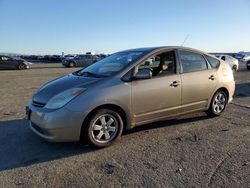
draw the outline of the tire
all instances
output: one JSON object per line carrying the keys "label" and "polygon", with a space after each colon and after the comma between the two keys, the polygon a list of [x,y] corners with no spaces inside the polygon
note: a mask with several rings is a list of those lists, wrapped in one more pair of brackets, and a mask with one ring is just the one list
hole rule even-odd
{"label": "tire", "polygon": [[26,65],[22,63],[20,63],[17,68],[18,70],[22,70],[26,69]]}
{"label": "tire", "polygon": [[75,63],[74,62],[70,62],[69,65],[70,68],[75,67]]}
{"label": "tire", "polygon": [[85,127],[82,131],[82,138],[87,140],[90,145],[101,148],[110,146],[111,145],[119,139],[122,133],[124,124],[120,114],[115,111],[111,109],[100,109],[93,113],[90,118],[86,121]]}
{"label": "tire", "polygon": [[220,116],[222,114],[226,107],[227,103],[227,96],[225,92],[221,90],[218,90],[214,95],[211,101],[209,109],[207,110],[207,114],[211,116]]}

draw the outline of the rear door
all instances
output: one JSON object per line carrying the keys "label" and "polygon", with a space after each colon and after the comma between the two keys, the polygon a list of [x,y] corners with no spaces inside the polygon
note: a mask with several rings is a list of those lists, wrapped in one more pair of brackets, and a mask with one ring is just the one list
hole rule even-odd
{"label": "rear door", "polygon": [[190,51],[179,50],[179,57],[181,69],[182,92],[182,112],[186,112],[204,109],[209,105],[208,102],[216,87],[217,83],[217,69],[213,69],[207,61],[202,54]]}

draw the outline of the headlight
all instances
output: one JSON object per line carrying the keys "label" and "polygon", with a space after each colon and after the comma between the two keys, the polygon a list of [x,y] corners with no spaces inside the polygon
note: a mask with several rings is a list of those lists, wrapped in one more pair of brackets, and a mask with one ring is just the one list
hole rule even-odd
{"label": "headlight", "polygon": [[85,88],[73,88],[69,89],[51,98],[45,106],[45,108],[52,109],[57,109],[62,107],[72,100],[74,98],[78,96],[84,91],[87,89]]}

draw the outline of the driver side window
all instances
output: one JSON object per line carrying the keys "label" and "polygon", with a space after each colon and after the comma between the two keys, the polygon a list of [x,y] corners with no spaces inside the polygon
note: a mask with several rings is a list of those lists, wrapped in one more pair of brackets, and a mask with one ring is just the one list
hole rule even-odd
{"label": "driver side window", "polygon": [[139,65],[138,70],[145,69],[150,69],[153,77],[160,76],[164,76],[174,74],[176,73],[176,66],[175,55],[174,51],[168,51],[170,52],[165,52],[151,57]]}

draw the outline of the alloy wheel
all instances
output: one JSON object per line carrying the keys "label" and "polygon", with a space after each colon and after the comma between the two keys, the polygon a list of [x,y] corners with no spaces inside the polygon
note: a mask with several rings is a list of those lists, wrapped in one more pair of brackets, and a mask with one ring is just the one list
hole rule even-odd
{"label": "alloy wheel", "polygon": [[96,142],[101,143],[107,143],[113,140],[117,135],[119,127],[118,126],[118,120],[113,115],[109,114],[103,114],[95,119],[91,126],[91,133],[92,137]]}
{"label": "alloy wheel", "polygon": [[216,114],[220,114],[225,108],[226,104],[226,97],[223,93],[219,92],[214,98],[213,105],[213,109]]}
{"label": "alloy wheel", "polygon": [[25,65],[24,64],[20,64],[18,67],[19,70],[21,70],[25,69]]}

